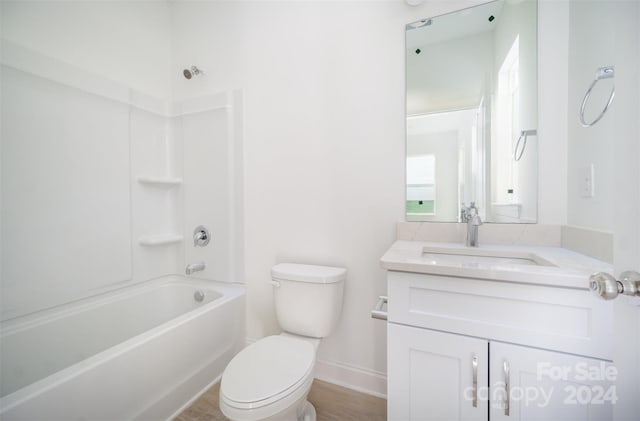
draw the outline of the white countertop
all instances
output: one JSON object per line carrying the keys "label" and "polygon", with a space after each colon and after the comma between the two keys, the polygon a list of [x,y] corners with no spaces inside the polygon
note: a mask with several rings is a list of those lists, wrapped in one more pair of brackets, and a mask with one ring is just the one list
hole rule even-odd
{"label": "white countertop", "polygon": [[[462,244],[413,241],[396,241],[381,258],[381,266],[388,270],[501,281],[584,289],[589,288],[589,276],[593,273],[602,271],[613,272],[612,265],[564,248],[555,247],[488,244],[477,247],[466,247]],[[465,249],[471,254],[478,251],[483,253],[493,251],[497,254],[513,252],[534,254],[555,266],[542,266],[500,262],[493,262],[489,259],[460,259],[456,260],[434,259],[432,255],[424,253],[425,247],[456,250]]]}

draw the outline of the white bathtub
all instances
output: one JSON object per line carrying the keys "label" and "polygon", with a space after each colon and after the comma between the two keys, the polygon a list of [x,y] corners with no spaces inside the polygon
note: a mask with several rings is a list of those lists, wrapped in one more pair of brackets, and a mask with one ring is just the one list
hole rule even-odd
{"label": "white bathtub", "polygon": [[[3,323],[0,332],[0,420],[115,420],[138,419],[160,420],[171,418],[220,377],[227,363],[242,348],[244,324],[244,288],[238,285],[171,276],[149,281],[144,284]],[[199,290],[205,293],[202,302],[195,301],[194,293]]]}

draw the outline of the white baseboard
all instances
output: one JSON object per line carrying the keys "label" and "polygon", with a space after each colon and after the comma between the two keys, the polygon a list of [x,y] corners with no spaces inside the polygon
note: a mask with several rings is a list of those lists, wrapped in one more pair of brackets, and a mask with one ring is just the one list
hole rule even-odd
{"label": "white baseboard", "polygon": [[387,374],[367,369],[333,361],[317,360],[315,370],[315,378],[363,393],[386,399],[387,387]]}

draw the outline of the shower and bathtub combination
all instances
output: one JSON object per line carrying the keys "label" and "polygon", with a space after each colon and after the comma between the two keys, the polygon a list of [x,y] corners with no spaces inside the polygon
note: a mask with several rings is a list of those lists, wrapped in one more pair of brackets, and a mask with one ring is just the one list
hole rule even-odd
{"label": "shower and bathtub combination", "polygon": [[[162,100],[78,66],[3,38],[1,59],[2,105],[1,225],[0,420],[75,419],[170,419],[219,379],[227,363],[244,346],[244,299],[242,225],[242,92],[228,91],[178,100]],[[193,65],[184,74],[203,77],[202,71]]]}

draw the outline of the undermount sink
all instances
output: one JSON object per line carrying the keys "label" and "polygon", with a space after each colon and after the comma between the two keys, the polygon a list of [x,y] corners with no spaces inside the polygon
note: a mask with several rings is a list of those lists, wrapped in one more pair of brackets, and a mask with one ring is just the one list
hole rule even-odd
{"label": "undermount sink", "polygon": [[539,266],[557,266],[534,253],[525,251],[513,250],[497,250],[478,248],[461,248],[443,247],[425,246],[423,249],[423,257],[431,260],[431,264],[456,265],[462,265],[466,266],[479,265],[490,265],[501,264],[516,265]]}

